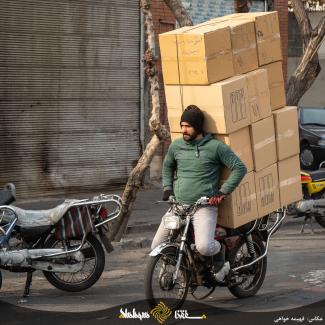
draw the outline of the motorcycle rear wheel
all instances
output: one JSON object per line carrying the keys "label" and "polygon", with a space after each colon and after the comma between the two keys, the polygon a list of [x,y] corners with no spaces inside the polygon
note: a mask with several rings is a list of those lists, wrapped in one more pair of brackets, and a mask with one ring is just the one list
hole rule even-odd
{"label": "motorcycle rear wheel", "polygon": [[[267,258],[266,256],[258,262],[247,268],[238,271],[239,273],[239,278],[242,282],[237,285],[233,285],[228,287],[229,291],[235,296],[239,298],[243,298],[250,297],[256,294],[262,285],[264,281],[267,267]],[[246,243],[244,239],[241,239],[233,250],[229,260],[232,268],[247,264],[253,260],[248,251]],[[265,249],[262,241],[258,236],[253,236],[253,243],[257,258],[262,255]]]}
{"label": "motorcycle rear wheel", "polygon": [[[82,269],[78,272],[73,273],[53,272],[43,271],[45,278],[55,287],[61,290],[71,292],[79,292],[87,289],[96,283],[100,277],[104,269],[105,263],[105,254],[102,245],[93,235],[89,234],[87,237],[83,247],[81,251],[84,257],[84,264]],[[78,247],[82,240],[70,240],[60,241],[55,239],[53,234],[45,243],[46,248],[61,248],[66,245],[71,249]],[[68,257],[64,263],[69,263],[69,259]]]}
{"label": "motorcycle rear wheel", "polygon": [[[150,308],[155,308],[162,301],[166,306],[172,310],[179,309],[185,301],[189,287],[189,273],[186,269],[182,261],[178,274],[178,278],[174,284],[172,280],[175,269],[178,256],[178,246],[173,247],[166,247],[158,256],[150,256],[145,272],[144,282],[145,290],[145,295]],[[183,260],[186,258],[183,254]]]}

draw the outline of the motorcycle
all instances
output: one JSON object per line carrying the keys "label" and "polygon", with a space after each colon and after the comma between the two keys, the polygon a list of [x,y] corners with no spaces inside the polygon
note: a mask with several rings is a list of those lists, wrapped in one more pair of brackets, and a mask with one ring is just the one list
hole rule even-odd
{"label": "motorcycle", "polygon": [[[270,237],[277,229],[285,217],[286,209],[280,209],[275,213],[276,219],[270,226],[267,216],[233,229],[216,226],[215,239],[225,245],[225,261],[229,264],[230,270],[223,281],[213,272],[212,257],[204,257],[196,250],[193,227],[191,221],[192,216],[198,208],[208,205],[209,198],[203,197],[192,205],[187,205],[176,202],[174,198],[170,198],[171,207],[168,214],[163,217],[164,227],[169,230],[169,235],[167,240],[159,245],[150,252],[145,274],[145,295],[150,308],[156,307],[160,302],[164,302],[170,309],[175,310],[181,307],[190,292],[195,299],[201,300],[209,296],[217,286],[227,287],[234,296],[241,298],[249,297],[255,295],[262,285],[264,281],[267,265],[267,254]],[[208,292],[202,293],[202,288]]]}
{"label": "motorcycle", "polygon": [[[48,282],[58,289],[71,292],[77,292],[87,289],[96,283],[104,270],[105,260],[103,245],[108,253],[114,250],[107,235],[109,222],[119,217],[121,210],[121,198],[117,195],[100,195],[91,199],[73,200],[66,200],[61,204],[52,209],[46,210],[25,210],[11,205],[15,200],[15,188],[13,184],[7,184],[0,192],[0,269],[16,272],[27,272],[26,284],[21,302],[25,302],[30,290],[34,270],[41,270]],[[1,271],[0,273],[0,288],[2,282]]]}
{"label": "motorcycle", "polygon": [[298,202],[293,206],[293,210],[295,214],[294,218],[304,217],[304,224],[302,225],[301,232],[303,232],[306,224],[309,220],[313,233],[314,232],[312,219],[315,219],[319,225],[325,228],[325,168],[321,168],[325,163],[324,161],[319,167],[319,169],[314,171],[301,171],[301,180],[303,196],[302,200]]}

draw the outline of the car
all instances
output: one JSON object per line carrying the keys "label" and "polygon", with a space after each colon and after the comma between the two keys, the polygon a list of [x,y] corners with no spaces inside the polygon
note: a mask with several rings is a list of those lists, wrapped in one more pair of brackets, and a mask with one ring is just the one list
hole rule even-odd
{"label": "car", "polygon": [[300,162],[301,168],[307,170],[311,170],[318,169],[319,165],[325,160],[325,107],[299,107],[299,128],[300,150]]}

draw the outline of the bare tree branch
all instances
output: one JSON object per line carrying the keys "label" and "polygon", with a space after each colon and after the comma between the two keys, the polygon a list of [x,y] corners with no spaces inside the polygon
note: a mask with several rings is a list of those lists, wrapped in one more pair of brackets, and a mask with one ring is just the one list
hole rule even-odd
{"label": "bare tree branch", "polygon": [[291,3],[300,29],[304,44],[303,55],[301,60],[296,70],[290,78],[287,89],[287,93],[286,97],[287,101],[287,105],[297,105],[304,94],[310,87],[318,75],[321,70],[317,53],[320,46],[324,39],[325,33],[325,17],[319,22],[316,28],[312,29],[309,18],[301,1],[302,0],[292,0]]}
{"label": "bare tree branch", "polygon": [[250,0],[234,0],[235,13],[246,13],[250,11],[250,6],[252,5],[252,1]]}
{"label": "bare tree branch", "polygon": [[164,1],[169,8],[170,8],[179,24],[181,27],[186,26],[192,26],[193,24],[192,20],[183,6],[181,0],[164,0]]}
{"label": "bare tree branch", "polygon": [[125,232],[128,222],[136,197],[137,192],[140,188],[143,176],[146,170],[149,166],[156,150],[161,142],[170,136],[166,127],[160,123],[160,119],[159,84],[154,55],[155,36],[152,15],[150,9],[150,0],[141,0],[141,7],[144,15],[147,40],[147,49],[144,56],[145,71],[150,83],[150,90],[152,101],[152,113],[149,122],[150,129],[154,134],[144,151],[136,166],[130,174],[122,196],[122,212],[120,217],[113,227],[110,233],[110,240],[114,240],[119,241]]}
{"label": "bare tree branch", "polygon": [[299,0],[293,0],[292,2],[292,6],[300,31],[303,42],[303,48],[305,49],[308,45],[312,30],[311,24],[303,3]]}

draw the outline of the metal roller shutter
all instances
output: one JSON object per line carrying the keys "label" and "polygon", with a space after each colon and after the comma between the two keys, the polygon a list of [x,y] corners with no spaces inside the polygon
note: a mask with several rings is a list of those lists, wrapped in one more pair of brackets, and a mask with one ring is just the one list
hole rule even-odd
{"label": "metal roller shutter", "polygon": [[1,0],[0,6],[0,187],[10,181],[16,184],[18,197],[29,198],[41,195],[53,196],[73,191],[97,190],[126,180],[140,154],[140,84],[139,80],[140,30],[139,1],[119,0],[55,0]]}

